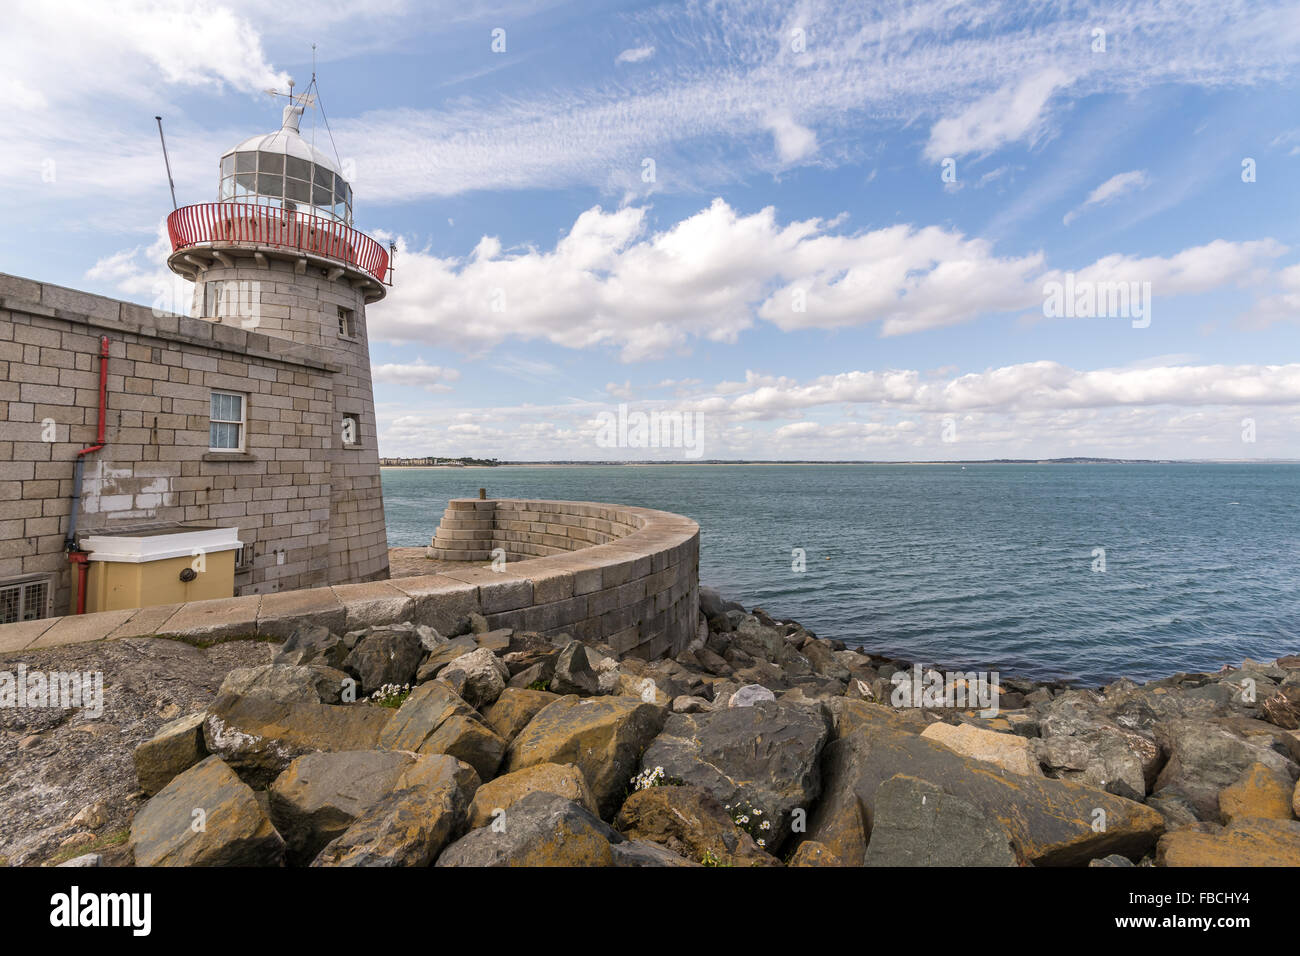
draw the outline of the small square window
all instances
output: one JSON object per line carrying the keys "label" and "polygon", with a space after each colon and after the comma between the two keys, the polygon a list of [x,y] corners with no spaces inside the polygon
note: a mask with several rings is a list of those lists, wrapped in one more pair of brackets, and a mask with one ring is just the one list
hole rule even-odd
{"label": "small square window", "polygon": [[340,337],[352,338],[356,337],[355,315],[354,311],[340,306],[338,309],[338,333]]}
{"label": "small square window", "polygon": [[341,433],[342,443],[346,446],[355,446],[360,444],[360,427],[359,416],[354,414],[344,414],[342,418]]}
{"label": "small square window", "polygon": [[245,408],[245,397],[239,394],[213,391],[211,395],[210,416],[210,452],[244,452]]}

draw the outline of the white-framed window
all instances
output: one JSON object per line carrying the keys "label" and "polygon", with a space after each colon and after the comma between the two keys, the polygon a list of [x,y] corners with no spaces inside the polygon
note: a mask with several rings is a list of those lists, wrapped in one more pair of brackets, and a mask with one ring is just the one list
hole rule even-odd
{"label": "white-framed window", "polygon": [[348,338],[352,338],[356,337],[356,333],[355,314],[353,310],[340,306],[338,309],[338,332],[340,337]]}
{"label": "white-framed window", "polygon": [[218,391],[214,390],[211,394],[210,417],[210,443],[209,450],[213,452],[244,452],[245,414],[245,396],[238,393]]}
{"label": "white-framed window", "polygon": [[16,579],[0,582],[0,625],[47,618],[50,614],[52,597],[51,579],[47,576]]}
{"label": "white-framed window", "polygon": [[359,415],[348,413],[342,416],[341,431],[341,438],[343,445],[349,447],[359,445],[361,440]]}

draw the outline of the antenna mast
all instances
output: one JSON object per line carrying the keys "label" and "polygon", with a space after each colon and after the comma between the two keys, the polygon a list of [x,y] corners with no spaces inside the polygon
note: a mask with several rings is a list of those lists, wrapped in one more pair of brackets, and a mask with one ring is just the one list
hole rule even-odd
{"label": "antenna mast", "polygon": [[157,121],[167,174],[174,210],[178,209],[173,179],[164,136],[162,126],[162,118],[160,115],[155,117]]}

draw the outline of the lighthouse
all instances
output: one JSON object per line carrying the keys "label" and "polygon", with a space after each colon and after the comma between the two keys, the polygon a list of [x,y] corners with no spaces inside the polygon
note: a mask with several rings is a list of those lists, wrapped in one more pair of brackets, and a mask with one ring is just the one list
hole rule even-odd
{"label": "lighthouse", "polygon": [[[278,418],[264,425],[290,445],[300,441],[303,461],[327,461],[327,474],[305,472],[284,461],[269,479],[296,488],[329,484],[328,534],[312,550],[303,584],[367,581],[389,576],[365,306],[386,296],[389,278],[389,249],[353,227],[353,191],[340,161],[304,138],[300,128],[304,112],[314,101],[310,94],[292,95],[292,83],[279,130],[246,139],[219,157],[216,201],[180,207],[168,217],[171,270],[195,283],[191,316],[211,323],[266,335],[326,357],[317,382],[308,382],[311,372],[295,372],[278,399]],[[212,394],[209,458],[228,459],[235,470],[263,425],[254,408],[244,408],[237,386],[227,395]],[[315,384],[311,398],[288,397],[289,385],[300,387]],[[331,422],[330,439],[321,438],[321,423]]]}

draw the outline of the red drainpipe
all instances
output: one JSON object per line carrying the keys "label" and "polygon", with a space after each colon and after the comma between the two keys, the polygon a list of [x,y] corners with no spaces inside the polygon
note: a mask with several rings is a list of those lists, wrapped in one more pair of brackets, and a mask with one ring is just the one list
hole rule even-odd
{"label": "red drainpipe", "polygon": [[65,543],[71,563],[77,566],[78,572],[76,614],[84,614],[85,610],[88,569],[88,553],[75,549],[75,533],[77,512],[80,500],[84,456],[100,450],[105,446],[106,410],[107,387],[106,382],[109,353],[109,340],[107,336],[101,336],[98,419],[96,443],[77,452],[77,458],[68,535]]}

